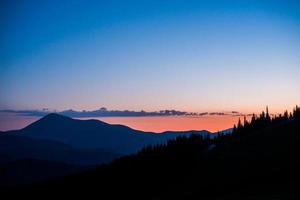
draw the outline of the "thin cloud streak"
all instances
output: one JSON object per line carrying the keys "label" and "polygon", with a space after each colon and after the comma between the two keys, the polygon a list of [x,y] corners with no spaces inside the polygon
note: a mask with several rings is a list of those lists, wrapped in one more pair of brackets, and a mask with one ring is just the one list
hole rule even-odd
{"label": "thin cloud streak", "polygon": [[242,116],[247,115],[249,114],[244,114],[237,111],[225,112],[190,112],[174,110],[164,110],[149,112],[143,110],[139,111],[121,110],[109,110],[103,107],[97,110],[89,111],[84,110],[80,111],[72,110],[72,109],[61,111],[51,111],[47,109],[37,110],[0,110],[0,112],[5,113],[12,113],[23,116],[34,116],[41,117],[53,112],[56,113],[71,117],[77,118],[92,117],[138,117],[165,116],[189,116],[193,117],[210,116],[216,115],[221,116],[225,115],[234,116]]}

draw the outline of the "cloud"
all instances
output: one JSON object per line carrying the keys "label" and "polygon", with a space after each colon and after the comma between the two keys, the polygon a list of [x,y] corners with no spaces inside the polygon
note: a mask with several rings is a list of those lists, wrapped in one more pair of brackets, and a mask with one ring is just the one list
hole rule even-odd
{"label": "cloud", "polygon": [[210,112],[209,115],[228,115],[223,112]]}
{"label": "cloud", "polygon": [[[59,112],[53,112],[60,114],[71,117],[79,118],[82,117],[120,117],[125,116],[123,117],[133,116],[137,117],[142,116],[175,116],[192,115],[196,115],[196,113],[192,113],[174,110],[164,110],[152,112],[147,112],[142,110],[140,111],[118,110],[108,110],[105,108],[100,108],[99,110],[89,111],[77,111],[70,109],[71,110],[66,110]],[[0,112],[5,113],[14,113],[18,115],[27,116],[44,116],[52,112],[47,109],[42,109],[44,110],[0,110]]]}
{"label": "cloud", "polygon": [[5,113],[14,113],[18,115],[25,116],[36,116],[41,117],[53,112],[67,116],[75,118],[90,117],[132,117],[155,116],[193,116],[198,117],[211,115],[222,116],[227,115],[232,116],[236,116],[245,115],[236,111],[226,112],[189,112],[173,110],[164,110],[149,112],[141,110],[141,111],[119,110],[109,110],[103,107],[99,109],[91,111],[78,111],[70,109],[58,112],[56,111],[51,111],[47,109],[37,110],[0,110],[0,112]]}

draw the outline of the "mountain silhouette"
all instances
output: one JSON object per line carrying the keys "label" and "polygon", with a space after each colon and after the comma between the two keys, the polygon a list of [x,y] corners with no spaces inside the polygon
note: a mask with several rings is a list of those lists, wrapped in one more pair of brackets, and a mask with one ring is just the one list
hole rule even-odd
{"label": "mountain silhouette", "polygon": [[180,135],[201,134],[209,135],[208,131],[171,132],[160,133],[160,134],[135,130],[123,125],[113,125],[97,120],[80,120],[71,118],[57,114],[50,114],[20,130],[10,131],[5,132],[5,134],[20,136],[24,136],[36,139],[53,140],[58,141],[77,148],[92,149],[99,148],[114,152],[121,154],[126,154],[135,153],[146,145],[149,145],[163,143],[170,139],[174,138]]}
{"label": "mountain silhouette", "polygon": [[32,186],[19,191],[25,192],[29,195],[39,193],[45,195],[58,194],[62,197],[74,197],[90,195],[100,197],[104,199],[196,199],[288,199],[300,199],[299,185],[300,173],[300,161],[299,157],[300,147],[300,108],[296,109],[292,115],[285,114],[271,119],[268,114],[262,113],[257,119],[254,115],[251,124],[245,120],[243,125],[237,126],[231,135],[220,135],[210,140],[200,135],[192,135],[188,137],[179,137],[169,141],[164,145],[155,145],[144,148],[137,154],[123,157],[114,161],[108,165],[100,166],[96,169],[68,177],[55,180]]}
{"label": "mountain silhouette", "polygon": [[[194,130],[188,131],[168,131],[161,133],[145,132],[132,129],[122,125],[112,125],[96,120],[79,120],[56,114],[50,114],[20,130],[0,132],[0,168],[3,172],[0,176],[1,180],[8,180],[0,185],[27,184],[51,178],[63,176],[67,175],[73,172],[77,172],[88,169],[97,165],[108,163],[113,160],[118,158],[122,155],[127,154],[136,153],[144,147],[152,145],[163,145],[169,140],[181,136],[189,137],[192,135],[209,136],[214,137],[218,134],[213,134],[207,131],[198,131]],[[230,133],[232,129],[224,131],[224,134]],[[25,175],[22,179],[22,173]],[[53,165],[53,170],[50,169]],[[61,170],[58,169],[61,165]]]}

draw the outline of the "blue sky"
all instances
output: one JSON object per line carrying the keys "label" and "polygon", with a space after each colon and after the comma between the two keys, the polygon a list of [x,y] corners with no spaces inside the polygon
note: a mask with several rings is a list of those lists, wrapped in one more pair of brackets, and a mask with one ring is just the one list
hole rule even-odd
{"label": "blue sky", "polygon": [[174,109],[192,111],[237,110],[244,112],[262,110],[267,104],[277,112],[300,103],[300,1],[294,1],[175,1],[30,1],[19,1],[1,1],[0,98],[0,109],[37,109],[46,108],[62,110],[70,108],[92,110],[103,106],[113,109],[149,110]]}

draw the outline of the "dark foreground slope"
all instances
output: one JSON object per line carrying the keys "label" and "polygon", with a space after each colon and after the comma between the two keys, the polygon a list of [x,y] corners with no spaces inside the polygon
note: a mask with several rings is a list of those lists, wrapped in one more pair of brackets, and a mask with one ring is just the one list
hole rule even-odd
{"label": "dark foreground slope", "polygon": [[288,117],[272,122],[264,117],[251,125],[243,128],[239,127],[232,136],[221,136],[212,140],[208,140],[200,136],[193,136],[189,138],[182,137],[169,142],[166,146],[159,146],[146,148],[138,154],[125,157],[105,166],[100,167],[95,170],[69,177],[22,189],[21,191],[28,195],[47,195],[75,197],[75,196],[94,197],[101,199],[115,199],[119,198],[126,199],[300,199],[300,160],[299,156],[300,150],[300,122],[299,117]]}
{"label": "dark foreground slope", "polygon": [[7,190],[10,188],[22,187],[26,185],[38,182],[52,179],[62,177],[80,172],[88,169],[93,167],[81,166],[72,164],[68,164],[61,162],[51,161],[32,159],[21,159],[13,161],[0,165],[0,191]]}
{"label": "dark foreground slope", "polygon": [[5,163],[17,161],[17,160],[30,159],[45,160],[57,162],[63,162],[67,164],[78,165],[97,165],[108,162],[112,160],[121,156],[122,155],[103,149],[83,149],[75,148],[69,145],[56,141],[51,140],[47,140],[35,139],[24,136],[5,134],[0,134],[0,166]]}

